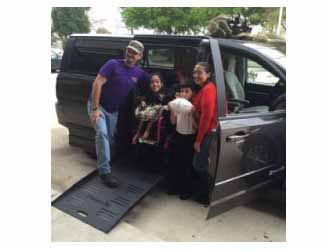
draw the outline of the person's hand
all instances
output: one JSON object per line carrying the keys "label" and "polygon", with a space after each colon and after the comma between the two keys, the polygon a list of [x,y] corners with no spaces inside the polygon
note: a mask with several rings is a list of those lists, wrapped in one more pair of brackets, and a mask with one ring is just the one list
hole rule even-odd
{"label": "person's hand", "polygon": [[144,108],[147,106],[145,101],[141,101],[141,107]]}
{"label": "person's hand", "polygon": [[200,143],[196,142],[195,141],[194,146],[195,151],[199,153],[200,151]]}
{"label": "person's hand", "polygon": [[192,106],[191,111],[191,113],[194,113],[196,110],[194,106]]}
{"label": "person's hand", "polygon": [[174,100],[173,100],[169,102],[167,106],[168,106],[169,111],[173,112],[171,111],[173,111],[173,106]]}
{"label": "person's hand", "polygon": [[93,128],[94,127],[97,121],[101,115],[101,113],[98,109],[94,111],[93,110],[90,117]]}

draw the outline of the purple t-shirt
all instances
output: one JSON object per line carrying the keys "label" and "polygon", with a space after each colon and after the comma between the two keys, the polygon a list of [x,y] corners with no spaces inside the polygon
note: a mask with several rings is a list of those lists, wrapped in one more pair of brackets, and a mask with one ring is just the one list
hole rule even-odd
{"label": "purple t-shirt", "polygon": [[139,67],[135,66],[131,68],[127,66],[124,62],[124,60],[113,59],[108,61],[103,65],[99,71],[99,74],[107,78],[107,82],[102,86],[102,90],[100,100],[100,105],[109,113],[118,111],[120,107],[125,101],[131,89],[135,87],[139,81],[144,84],[149,80],[148,74]]}

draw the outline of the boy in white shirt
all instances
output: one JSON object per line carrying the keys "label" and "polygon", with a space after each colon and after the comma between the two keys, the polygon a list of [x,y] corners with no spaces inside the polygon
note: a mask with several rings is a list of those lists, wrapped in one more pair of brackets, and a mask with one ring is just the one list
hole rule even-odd
{"label": "boy in white shirt", "polygon": [[171,170],[170,177],[172,186],[168,193],[173,194],[179,193],[181,199],[188,199],[192,193],[192,161],[194,153],[194,149],[193,145],[195,140],[195,136],[197,129],[193,114],[194,112],[194,108],[191,102],[194,93],[192,85],[188,84],[180,85],[180,96],[168,104],[171,113],[170,115],[171,123],[176,125],[176,132],[173,139],[173,153],[171,161]]}

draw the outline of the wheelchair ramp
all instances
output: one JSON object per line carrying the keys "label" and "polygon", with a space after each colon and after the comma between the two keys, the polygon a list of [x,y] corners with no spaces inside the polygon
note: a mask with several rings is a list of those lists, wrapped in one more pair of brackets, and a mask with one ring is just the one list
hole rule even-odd
{"label": "wheelchair ramp", "polygon": [[120,182],[120,186],[114,189],[109,188],[101,183],[96,170],[75,184],[52,202],[53,206],[74,217],[106,233],[107,233],[123,218],[125,214],[137,204],[164,176],[160,173],[150,173],[134,166],[134,163],[118,164],[113,165],[113,172]]}

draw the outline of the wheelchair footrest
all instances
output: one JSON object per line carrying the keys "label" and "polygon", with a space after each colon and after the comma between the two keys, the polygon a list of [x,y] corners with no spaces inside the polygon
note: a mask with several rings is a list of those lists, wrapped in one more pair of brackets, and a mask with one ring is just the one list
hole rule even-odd
{"label": "wheelchair footrest", "polygon": [[145,139],[139,138],[138,142],[139,140],[139,143],[143,143],[153,145],[157,144],[157,141],[155,140]]}

